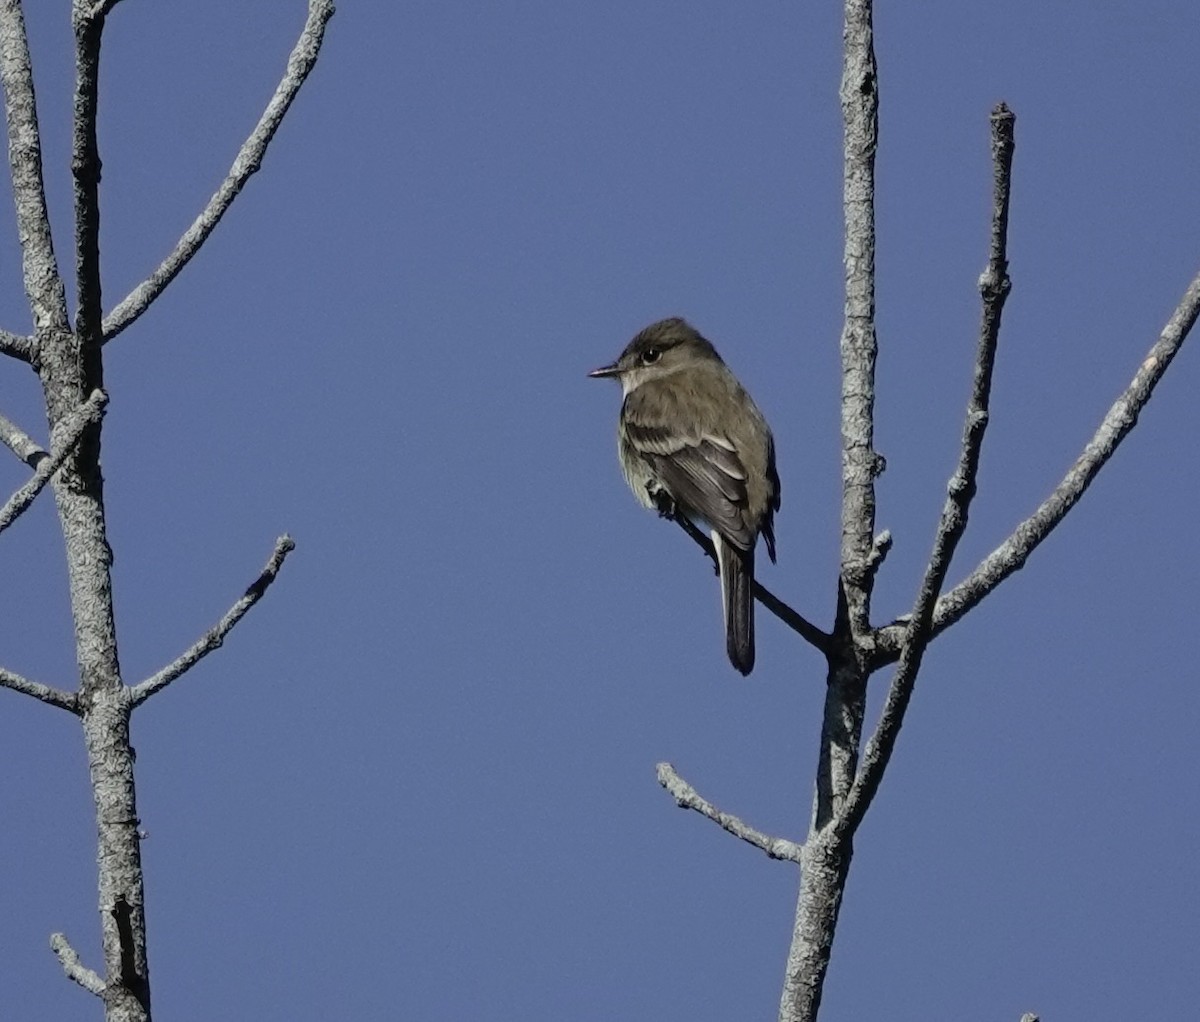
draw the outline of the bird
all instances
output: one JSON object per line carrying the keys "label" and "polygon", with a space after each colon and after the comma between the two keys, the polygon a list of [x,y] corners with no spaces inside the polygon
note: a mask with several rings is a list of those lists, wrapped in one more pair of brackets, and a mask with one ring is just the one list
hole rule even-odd
{"label": "bird", "polygon": [[640,503],[668,518],[682,518],[692,525],[710,530],[720,576],[727,654],[735,669],[747,676],[756,662],[753,612],[755,547],[761,535],[772,563],[776,560],[774,515],[781,505],[773,435],[759,408],[722,359],[713,345],[684,319],[676,317],[654,322],[636,335],[614,363],[589,372],[591,378],[615,378],[622,385],[623,399],[618,421],[618,455],[627,482]]}

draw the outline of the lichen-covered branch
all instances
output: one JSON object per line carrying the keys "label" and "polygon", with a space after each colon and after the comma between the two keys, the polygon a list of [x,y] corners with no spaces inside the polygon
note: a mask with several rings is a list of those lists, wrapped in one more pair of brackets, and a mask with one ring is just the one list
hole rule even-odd
{"label": "lichen-covered branch", "polygon": [[765,852],[770,858],[800,863],[804,846],[788,839],[773,837],[750,826],[734,815],[723,812],[703,797],[677,773],[671,764],[664,762],[657,765],[657,778],[661,786],[670,793],[680,807],[693,810],[713,821],[729,833]]}
{"label": "lichen-covered branch", "polygon": [[862,731],[869,661],[871,595],[877,571],[887,551],[887,543],[875,540],[875,481],[884,464],[874,448],[875,367],[877,354],[875,323],[875,226],[874,175],[878,128],[878,74],[873,42],[873,8],[871,0],[844,0],[843,59],[840,95],[843,119],[844,323],[840,341],[842,486],[840,560],[836,610],[832,637],[827,650],[828,672],[819,748],[813,813],[805,845],[792,939],[787,959],[779,1012],[780,1022],[812,1022],[816,1019],[852,853],[852,842],[840,838],[829,827],[853,783]]}
{"label": "lichen-covered branch", "polygon": [[[1137,422],[1138,417],[1200,315],[1200,274],[1189,284],[1181,300],[1129,384],[1108,411],[1098,429],[1050,496],[962,581],[938,600],[933,613],[932,632],[934,637],[959,620],[1023,565],[1031,554],[1062,521]],[[903,619],[878,630],[883,662],[898,657],[908,620]]]}
{"label": "lichen-covered branch", "polygon": [[65,293],[55,257],[43,180],[41,149],[30,53],[20,0],[0,0],[0,82],[4,89],[9,161],[12,179],[19,236],[22,248],[24,281],[35,324],[35,339],[29,350],[31,358],[35,347],[47,333],[69,333]]}
{"label": "lichen-covered branch", "polygon": [[97,126],[101,45],[106,18],[119,0],[72,0],[76,58],[71,163],[74,187],[76,285],[79,305],[73,331],[53,247],[42,176],[41,153],[28,42],[19,0],[0,0],[0,67],[25,283],[35,325],[32,339],[0,331],[0,352],[28,361],[40,379],[50,430],[50,454],[10,420],[0,417],[0,440],[35,471],[32,478],[0,510],[0,531],[17,518],[49,480],[52,485],[64,543],[79,676],[78,693],[66,693],[0,668],[0,685],[77,713],[81,720],[96,814],[103,974],[85,968],[63,935],[53,937],[52,946],[69,978],[103,999],[106,1022],[148,1022],[151,1016],[140,834],[129,727],[133,707],[180,675],[212,649],[264,593],[293,544],[284,536],[266,570],[215,628],[173,664],[134,690],[124,686],[118,649],[111,576],[112,554],[107,537],[101,455],[101,413],[104,405],[102,343],[137,318],[198,249],[261,160],[265,149],[317,56],[325,23],[333,11],[331,0],[309,0],[308,18],[283,80],[220,190],[162,267],[103,322],[102,313],[99,186],[101,174]]}
{"label": "lichen-covered branch", "polygon": [[1014,114],[1001,102],[993,112],[991,122],[994,187],[990,251],[987,267],[979,282],[982,301],[982,315],[973,376],[973,384],[963,426],[959,462],[951,478],[932,549],[902,644],[899,665],[893,677],[877,727],[868,743],[856,779],[836,824],[851,835],[855,833],[877,790],[888,763],[903,721],[931,634],[934,608],[958,543],[966,530],[971,502],[976,492],[979,461],[989,416],[991,386],[1003,308],[1011,286],[1007,270],[1007,239],[1015,122]]}
{"label": "lichen-covered branch", "polygon": [[78,984],[85,990],[99,997],[104,997],[105,985],[101,977],[91,969],[82,964],[77,953],[63,933],[54,933],[50,939],[51,948],[58,959],[67,977]]}
{"label": "lichen-covered branch", "polygon": [[878,76],[873,44],[872,5],[868,0],[846,0],[845,11],[843,74],[840,93],[844,125],[843,205],[845,222],[844,265],[845,300],[843,329],[840,344],[842,372],[841,401],[842,491],[841,528],[841,577],[845,611],[856,635],[867,632],[872,579],[868,569],[874,533],[875,511],[875,480],[883,465],[874,449],[875,368],[877,353],[875,322],[875,237],[874,170],[878,133]]}
{"label": "lichen-covered branch", "polygon": [[258,577],[215,625],[173,662],[142,682],[131,688],[129,693],[131,705],[137,706],[184,674],[210,653],[222,645],[226,636],[250,609],[259,601],[276,578],[287,556],[295,547],[293,540],[285,534],[278,539],[270,558]]}
{"label": "lichen-covered branch", "polygon": [[0,353],[27,363],[32,361],[34,350],[34,345],[31,337],[14,334],[8,331],[0,331]]}
{"label": "lichen-covered branch", "polygon": [[18,458],[31,468],[37,468],[41,461],[49,457],[48,453],[22,429],[5,416],[0,415],[0,442],[10,449]]}
{"label": "lichen-covered branch", "polygon": [[41,683],[33,681],[7,669],[0,668],[0,686],[32,697],[48,704],[75,713],[79,712],[78,699],[75,694],[63,691]]}
{"label": "lichen-covered branch", "polygon": [[97,390],[89,399],[72,417],[64,422],[58,432],[53,455],[39,460],[33,477],[15,492],[11,498],[0,508],[0,533],[11,524],[27,509],[67,458],[73,454],[86,428],[99,419],[108,400],[105,392]]}
{"label": "lichen-covered branch", "polygon": [[77,311],[75,328],[87,358],[97,363],[92,375],[99,374],[101,317],[101,287],[99,233],[100,225],[99,190],[101,167],[97,138],[97,113],[101,39],[107,14],[115,2],[90,3],[85,0],[73,0],[72,21],[76,45],[76,69],[73,105],[72,166],[74,193]]}
{"label": "lichen-covered branch", "polygon": [[316,63],[323,39],[325,26],[334,12],[333,0],[309,0],[307,21],[288,60],[285,73],[256,126],[242,146],[224,180],[203,211],[182,236],[173,250],[152,274],[115,307],[103,324],[104,341],[111,340],[143,314],[197,252],[218,224],[248,180],[260,167],[268,146],[300,88]]}

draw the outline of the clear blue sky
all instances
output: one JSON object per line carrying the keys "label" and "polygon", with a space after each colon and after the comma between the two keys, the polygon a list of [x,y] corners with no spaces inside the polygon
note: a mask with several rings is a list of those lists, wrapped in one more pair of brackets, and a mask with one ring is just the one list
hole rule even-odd
{"label": "clear blue sky", "polygon": [[[342,2],[321,59],[258,174],[196,261],[146,316],[108,349],[105,461],[123,666],[131,683],[170,660],[222,614],[287,529],[299,544],[279,583],[218,653],[135,715],[154,1005],[163,1019],[729,1020],[774,1018],[793,911],[796,873],[676,807],[654,782],[654,763],[668,759],[705,794],[763,829],[800,839],[808,822],[823,684],[820,658],[761,612],[756,673],[743,681],[724,660],[715,580],[686,538],[637,507],[621,481],[613,446],[618,390],[584,378],[651,319],[685,314],[716,343],[774,425],[780,460],[779,564],[763,580],[818,623],[832,618],[837,536],[837,340],[841,319],[839,4]],[[822,1018],[1011,1020],[1031,1009],[1056,1022],[1191,1018],[1200,999],[1195,657],[1197,354],[1186,346],[1138,428],[1067,523],[1016,577],[932,648],[889,776],[859,840]],[[1193,0],[993,4],[932,0],[878,11],[882,109],[879,202],[879,519],[897,538],[877,593],[880,619],[908,608],[953,466],[974,343],[989,210],[988,110],[1002,98],[1018,113],[1009,304],[975,514],[952,576],[959,579],[1049,492],[1129,378],[1196,269],[1200,242],[1200,70]],[[162,258],[215,187],[270,93],[302,21],[302,2],[121,4],[109,24],[102,81],[104,287],[109,308]],[[92,811],[80,734],[67,714],[0,692],[3,1016],[27,1021],[95,1017],[100,1007],[62,977],[46,937],[62,928],[91,965],[99,964]],[[75,668],[61,548],[49,499],[0,539],[0,664],[69,687]],[[59,256],[69,268],[69,3],[28,4]],[[28,330],[9,202],[0,203],[0,327]],[[44,438],[37,385],[24,366],[0,366],[0,409]],[[0,457],[4,492],[25,478],[20,463]]]}

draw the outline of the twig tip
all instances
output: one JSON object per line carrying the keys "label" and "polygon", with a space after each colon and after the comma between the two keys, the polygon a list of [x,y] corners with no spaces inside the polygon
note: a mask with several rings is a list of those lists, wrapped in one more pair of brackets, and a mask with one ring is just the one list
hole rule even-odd
{"label": "twig tip", "polygon": [[105,983],[95,971],[83,965],[80,961],[78,954],[70,944],[64,933],[56,932],[50,936],[50,947],[58,959],[67,977],[92,994],[103,997],[105,989]]}

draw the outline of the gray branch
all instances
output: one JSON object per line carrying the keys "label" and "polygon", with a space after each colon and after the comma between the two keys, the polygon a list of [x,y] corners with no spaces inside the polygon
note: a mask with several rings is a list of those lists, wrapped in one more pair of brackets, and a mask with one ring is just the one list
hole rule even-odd
{"label": "gray branch", "polygon": [[67,977],[90,993],[103,998],[105,991],[105,983],[96,972],[82,964],[77,953],[62,933],[54,933],[50,939],[51,948],[58,959]]}
{"label": "gray branch", "polygon": [[17,457],[31,468],[36,468],[40,462],[49,456],[47,452],[22,429],[5,416],[0,415],[0,442],[10,449]]}
{"label": "gray branch", "polygon": [[50,705],[79,714],[78,698],[74,693],[66,692],[41,683],[33,681],[6,669],[0,667],[0,686],[32,697]]}
{"label": "gray branch", "polygon": [[933,611],[957,546],[966,529],[971,501],[975,494],[979,461],[989,416],[991,384],[1004,304],[1011,287],[1007,269],[1007,240],[1015,118],[1003,102],[992,112],[991,125],[994,186],[991,238],[988,265],[979,282],[983,305],[972,387],[962,433],[959,462],[950,480],[932,550],[903,640],[899,665],[891,682],[876,730],[867,744],[854,784],[839,816],[837,827],[852,835],[856,831],[880,784],[898,736],[932,632]]}
{"label": "gray branch", "polygon": [[77,312],[76,332],[87,358],[98,361],[101,338],[101,287],[99,238],[100,222],[99,191],[101,164],[96,136],[100,47],[106,16],[117,0],[89,3],[85,0],[73,0],[72,21],[76,43],[76,69],[73,105],[72,170],[74,189]]}
{"label": "gray branch", "polygon": [[322,43],[325,26],[334,12],[333,0],[309,0],[307,21],[289,57],[286,72],[253,131],[242,146],[225,179],[204,210],[182,236],[174,249],[153,273],[116,306],[103,323],[103,337],[106,342],[115,337],[143,314],[179,273],[205,242],[249,179],[260,167],[267,148],[300,88],[316,63]]}
{"label": "gray branch", "polygon": [[180,677],[211,652],[222,645],[227,634],[262,597],[276,578],[287,556],[296,546],[290,536],[284,535],[277,540],[271,556],[260,575],[217,623],[177,659],[152,676],[132,687],[129,693],[130,704],[135,707]]}
{"label": "gray branch", "polygon": [[883,465],[874,448],[875,365],[878,351],[875,327],[875,250],[874,167],[878,133],[878,78],[873,46],[870,3],[865,0],[847,0],[845,18],[846,47],[840,93],[844,126],[843,200],[845,223],[844,264],[844,324],[840,342],[842,372],[841,407],[842,489],[841,528],[841,573],[845,604],[843,608],[856,635],[867,633],[873,575],[869,570],[875,523],[875,480]]}
{"label": "gray branch", "polygon": [[[35,345],[48,333],[66,334],[69,330],[64,288],[55,257],[43,180],[41,150],[31,63],[27,37],[20,0],[0,0],[0,82],[3,86],[9,147],[8,152],[13,185],[18,231],[22,249],[24,283],[33,314],[36,340],[29,345],[30,358],[35,354]],[[23,346],[18,345],[12,353],[17,354]]]}
{"label": "gray branch", "polygon": [[803,853],[803,846],[791,840],[768,835],[748,825],[735,816],[721,811],[701,796],[694,788],[678,775],[671,764],[664,762],[658,764],[656,773],[660,785],[669,792],[680,807],[694,810],[716,823],[729,833],[765,852],[770,858],[800,863]]}
{"label": "gray branch", "polygon": [[111,12],[121,0],[97,0],[90,5],[83,4],[88,18],[93,19],[101,19]]}
{"label": "gray branch", "polygon": [[15,492],[11,498],[0,508],[0,532],[4,531],[27,509],[60,467],[74,452],[88,426],[99,420],[108,401],[107,395],[98,389],[71,417],[64,421],[56,431],[58,435],[54,444],[54,455],[39,460],[32,478]]}
{"label": "gray branch", "polygon": [[34,351],[34,346],[32,338],[0,330],[0,354],[4,354],[27,363],[32,362]]}
{"label": "gray branch", "polygon": [[885,561],[893,546],[893,538],[890,530],[885,529],[874,538],[868,557],[866,565],[866,570],[869,576],[873,579]]}
{"label": "gray branch", "polygon": [[9,146],[26,288],[33,314],[33,340],[27,345],[0,332],[0,351],[26,358],[39,372],[50,428],[50,455],[10,421],[0,419],[0,439],[34,470],[34,478],[1,512],[5,523],[13,521],[49,478],[53,483],[64,542],[80,678],[78,695],[61,692],[0,669],[0,684],[75,712],[81,716],[98,829],[98,893],[104,966],[101,974],[84,968],[64,936],[56,935],[51,943],[68,977],[103,998],[108,1022],[146,1022],[150,1017],[150,993],[146,949],[144,891],[129,720],[134,706],[182,674],[211,650],[266,591],[292,544],[281,538],[265,571],[218,625],[174,663],[133,690],[125,686],[121,675],[111,588],[112,551],[107,538],[100,457],[100,409],[103,374],[101,341],[134,321],[192,257],[259,163],[275,130],[316,57],[324,25],[333,10],[330,0],[310,0],[305,30],[290,59],[286,77],[237,159],[229,178],[165,264],[103,323],[99,247],[99,183],[101,169],[96,134],[99,62],[104,22],[118,0],[72,0],[77,62],[72,146],[78,315],[73,333],[47,215],[28,41],[19,0],[0,0],[0,82],[4,87]]}
{"label": "gray branch", "polygon": [[842,486],[838,591],[819,744],[815,795],[779,1009],[780,1022],[814,1022],[819,1009],[851,854],[850,843],[837,840],[828,827],[852,787],[862,733],[868,669],[865,647],[871,640],[870,605],[876,574],[888,547],[875,539],[876,481],[884,462],[874,449],[874,411],[877,340],[875,326],[875,224],[874,181],[878,126],[878,71],[873,42],[873,8],[871,0],[844,0],[843,57],[840,97],[843,123],[844,323],[840,340],[841,378],[841,452]]}
{"label": "gray branch", "polygon": [[[1141,412],[1200,315],[1200,274],[1188,286],[1182,299],[1129,384],[1108,411],[1098,429],[1052,494],[995,550],[984,559],[969,576],[938,600],[933,615],[932,635],[938,635],[968,613],[1006,579],[1025,565],[1029,556],[1058,525],[1076,503],[1134,426]],[[885,663],[898,655],[908,620],[902,619],[879,630],[880,647]]]}

